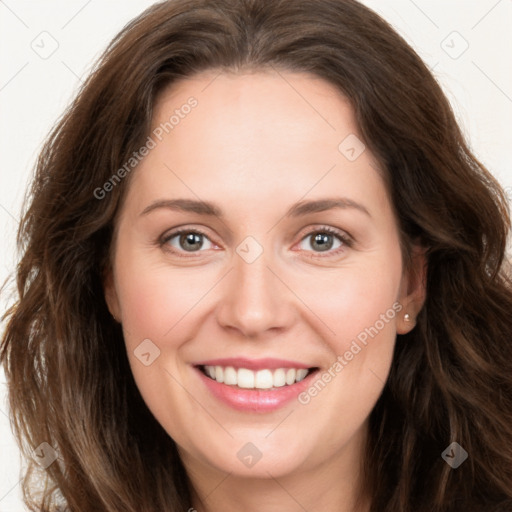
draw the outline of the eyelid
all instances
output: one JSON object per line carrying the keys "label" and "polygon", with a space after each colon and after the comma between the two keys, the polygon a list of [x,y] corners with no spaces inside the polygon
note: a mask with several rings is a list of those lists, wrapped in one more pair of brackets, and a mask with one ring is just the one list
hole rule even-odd
{"label": "eyelid", "polygon": [[309,226],[303,230],[303,234],[301,240],[310,235],[314,233],[318,233],[325,232],[338,236],[342,241],[349,242],[353,242],[353,237],[345,231],[341,229],[333,227],[334,226],[326,225],[319,224],[317,225]]}

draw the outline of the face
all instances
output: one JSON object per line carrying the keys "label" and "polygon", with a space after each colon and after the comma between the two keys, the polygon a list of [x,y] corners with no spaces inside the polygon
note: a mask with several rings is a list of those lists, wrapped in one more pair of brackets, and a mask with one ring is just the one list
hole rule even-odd
{"label": "face", "polygon": [[[396,334],[408,332],[414,324],[403,321],[406,312],[414,319],[423,299],[422,282],[403,270],[397,223],[379,167],[369,150],[363,147],[351,105],[332,85],[311,75],[287,72],[234,75],[206,72],[174,84],[157,99],[149,150],[133,173],[119,220],[112,272],[104,284],[109,309],[122,324],[130,364],[140,392],[156,419],[176,442],[187,466],[258,477],[280,476],[360,455],[369,415],[382,390],[390,369]],[[416,269],[424,264],[418,256]]]}

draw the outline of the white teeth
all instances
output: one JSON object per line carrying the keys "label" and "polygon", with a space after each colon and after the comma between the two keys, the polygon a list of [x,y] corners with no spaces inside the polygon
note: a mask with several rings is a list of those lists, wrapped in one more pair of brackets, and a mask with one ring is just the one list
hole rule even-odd
{"label": "white teeth", "polygon": [[253,371],[244,368],[240,368],[237,373],[237,385],[242,388],[246,388],[249,389],[254,388],[255,380],[255,375]]}
{"label": "white teeth", "polygon": [[255,387],[261,389],[268,389],[273,387],[273,373],[269,370],[266,369],[257,371],[255,379]]}
{"label": "white teeth", "polygon": [[285,385],[286,385],[286,375],[285,370],[281,368],[274,371],[273,379],[273,383],[274,387],[281,387]]}
{"label": "white teeth", "polygon": [[289,385],[293,384],[295,382],[296,376],[296,370],[294,369],[288,369],[286,372],[286,384]]}
{"label": "white teeth", "polygon": [[228,385],[236,385],[237,383],[237,371],[232,367],[226,367],[224,370],[224,383]]}
{"label": "white teeth", "polygon": [[297,369],[296,381],[299,382],[305,378],[308,372],[308,370],[306,369],[299,369],[298,371]]}
{"label": "white teeth", "polygon": [[204,370],[207,375],[218,382],[247,389],[268,389],[281,387],[302,381],[308,374],[309,370],[305,369],[283,368],[272,370],[266,369],[254,371],[244,368],[235,369],[232,365],[227,367],[217,366],[204,366]]}

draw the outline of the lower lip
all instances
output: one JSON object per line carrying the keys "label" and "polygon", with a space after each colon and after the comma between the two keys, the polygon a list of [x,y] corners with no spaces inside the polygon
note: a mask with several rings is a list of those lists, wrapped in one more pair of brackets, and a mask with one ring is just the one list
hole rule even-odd
{"label": "lower lip", "polygon": [[198,368],[195,368],[203,382],[215,397],[232,408],[240,411],[261,413],[274,411],[284,406],[295,398],[310,385],[310,379],[318,372],[314,371],[301,381],[291,385],[287,385],[270,390],[246,389],[220,383],[208,377]]}

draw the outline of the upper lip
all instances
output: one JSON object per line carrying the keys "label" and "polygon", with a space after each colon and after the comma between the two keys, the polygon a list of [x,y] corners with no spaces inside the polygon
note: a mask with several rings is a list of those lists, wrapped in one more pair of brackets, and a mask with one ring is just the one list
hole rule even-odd
{"label": "upper lip", "polygon": [[285,368],[306,369],[313,368],[313,366],[296,361],[272,358],[251,359],[243,358],[220,358],[216,359],[206,360],[195,363],[195,366],[216,366],[242,368],[253,370],[272,369]]}

